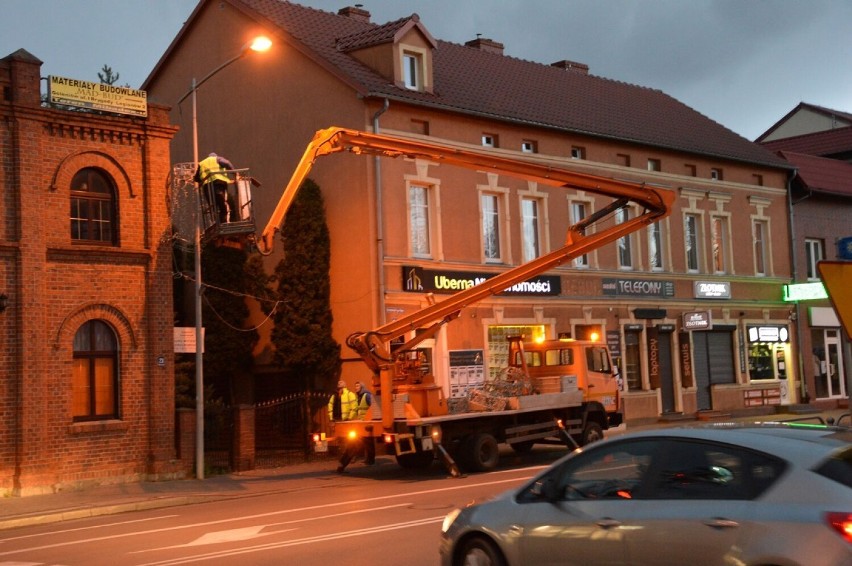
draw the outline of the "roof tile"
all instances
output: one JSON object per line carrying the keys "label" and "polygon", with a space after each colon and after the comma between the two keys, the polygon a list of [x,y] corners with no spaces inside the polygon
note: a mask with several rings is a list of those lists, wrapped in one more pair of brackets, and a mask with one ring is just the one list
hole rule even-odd
{"label": "roof tile", "polygon": [[787,168],[786,162],[765,148],[742,137],[661,91],[520,59],[440,40],[433,53],[434,88],[432,93],[411,91],[397,86],[344,51],[385,41],[417,15],[380,25],[279,0],[230,0],[242,5],[281,28],[337,70],[367,96],[382,97],[505,121],[555,129],[565,132],[620,140],[713,157]]}

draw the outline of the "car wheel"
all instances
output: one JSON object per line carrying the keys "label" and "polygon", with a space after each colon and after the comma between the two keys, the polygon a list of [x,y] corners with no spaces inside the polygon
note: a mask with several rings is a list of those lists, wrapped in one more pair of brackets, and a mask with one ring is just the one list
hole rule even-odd
{"label": "car wheel", "polygon": [[472,471],[489,471],[495,468],[499,461],[499,449],[497,441],[492,435],[485,433],[479,433],[468,438],[462,449],[464,456],[464,461]]}
{"label": "car wheel", "polygon": [[585,426],[582,437],[582,445],[584,446],[604,439],[603,430],[599,423],[590,420]]}
{"label": "car wheel", "polygon": [[455,562],[455,566],[504,566],[507,565],[499,550],[494,543],[487,539],[482,537],[475,537],[466,541],[458,554],[458,558]]}

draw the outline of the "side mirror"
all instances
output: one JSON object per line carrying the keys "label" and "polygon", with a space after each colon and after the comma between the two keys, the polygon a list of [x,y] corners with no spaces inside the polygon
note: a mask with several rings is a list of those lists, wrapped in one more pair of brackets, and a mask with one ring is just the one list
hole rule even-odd
{"label": "side mirror", "polygon": [[540,499],[543,499],[550,502],[554,502],[561,499],[559,491],[553,478],[549,477],[544,477],[534,484],[531,489],[531,494]]}

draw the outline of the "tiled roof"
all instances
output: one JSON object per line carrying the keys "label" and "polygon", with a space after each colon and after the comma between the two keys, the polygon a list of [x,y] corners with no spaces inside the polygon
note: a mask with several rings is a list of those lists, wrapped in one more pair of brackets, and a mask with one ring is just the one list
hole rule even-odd
{"label": "tiled roof", "polygon": [[808,189],[815,192],[852,197],[852,164],[842,161],[787,151],[779,151],[778,154],[796,167],[798,176]]}
{"label": "tiled roof", "polygon": [[793,152],[818,156],[829,156],[852,152],[852,126],[839,128],[769,141],[761,144],[765,147],[773,151],[785,150]]}
{"label": "tiled roof", "polygon": [[713,157],[787,168],[786,163],[770,151],[740,136],[661,91],[576,72],[439,40],[433,53],[434,93],[418,92],[398,87],[341,49],[341,43],[351,50],[353,45],[370,44],[397,32],[410,18],[380,25],[279,0],[228,0],[249,14],[266,20],[306,47],[303,51],[317,59],[364,95],[385,98],[493,119],[630,142]]}
{"label": "tiled roof", "polygon": [[786,114],[762,134],[756,138],[756,142],[761,143],[774,132],[796,114],[802,111],[807,111],[823,115],[830,118],[840,121],[845,122],[842,126],[846,126],[852,124],[852,114],[804,102],[800,102],[798,105]]}

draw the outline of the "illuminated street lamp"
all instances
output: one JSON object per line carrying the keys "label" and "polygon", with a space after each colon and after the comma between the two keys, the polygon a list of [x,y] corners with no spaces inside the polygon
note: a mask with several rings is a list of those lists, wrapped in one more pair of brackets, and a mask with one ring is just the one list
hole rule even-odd
{"label": "illuminated street lamp", "polygon": [[[195,310],[196,364],[195,386],[196,390],[196,475],[198,479],[204,479],[204,409],[203,346],[202,302],[201,241],[201,197],[200,188],[197,192],[198,204],[198,212],[196,217],[194,241]],[[178,101],[178,105],[191,95],[192,99],[192,116],[193,160],[196,170],[199,162],[198,147],[197,104],[197,90],[207,81],[222,70],[251,52],[263,52],[268,50],[272,44],[271,40],[264,36],[259,36],[242,47],[239,54],[223,63],[198,81],[193,77],[190,90]]]}

